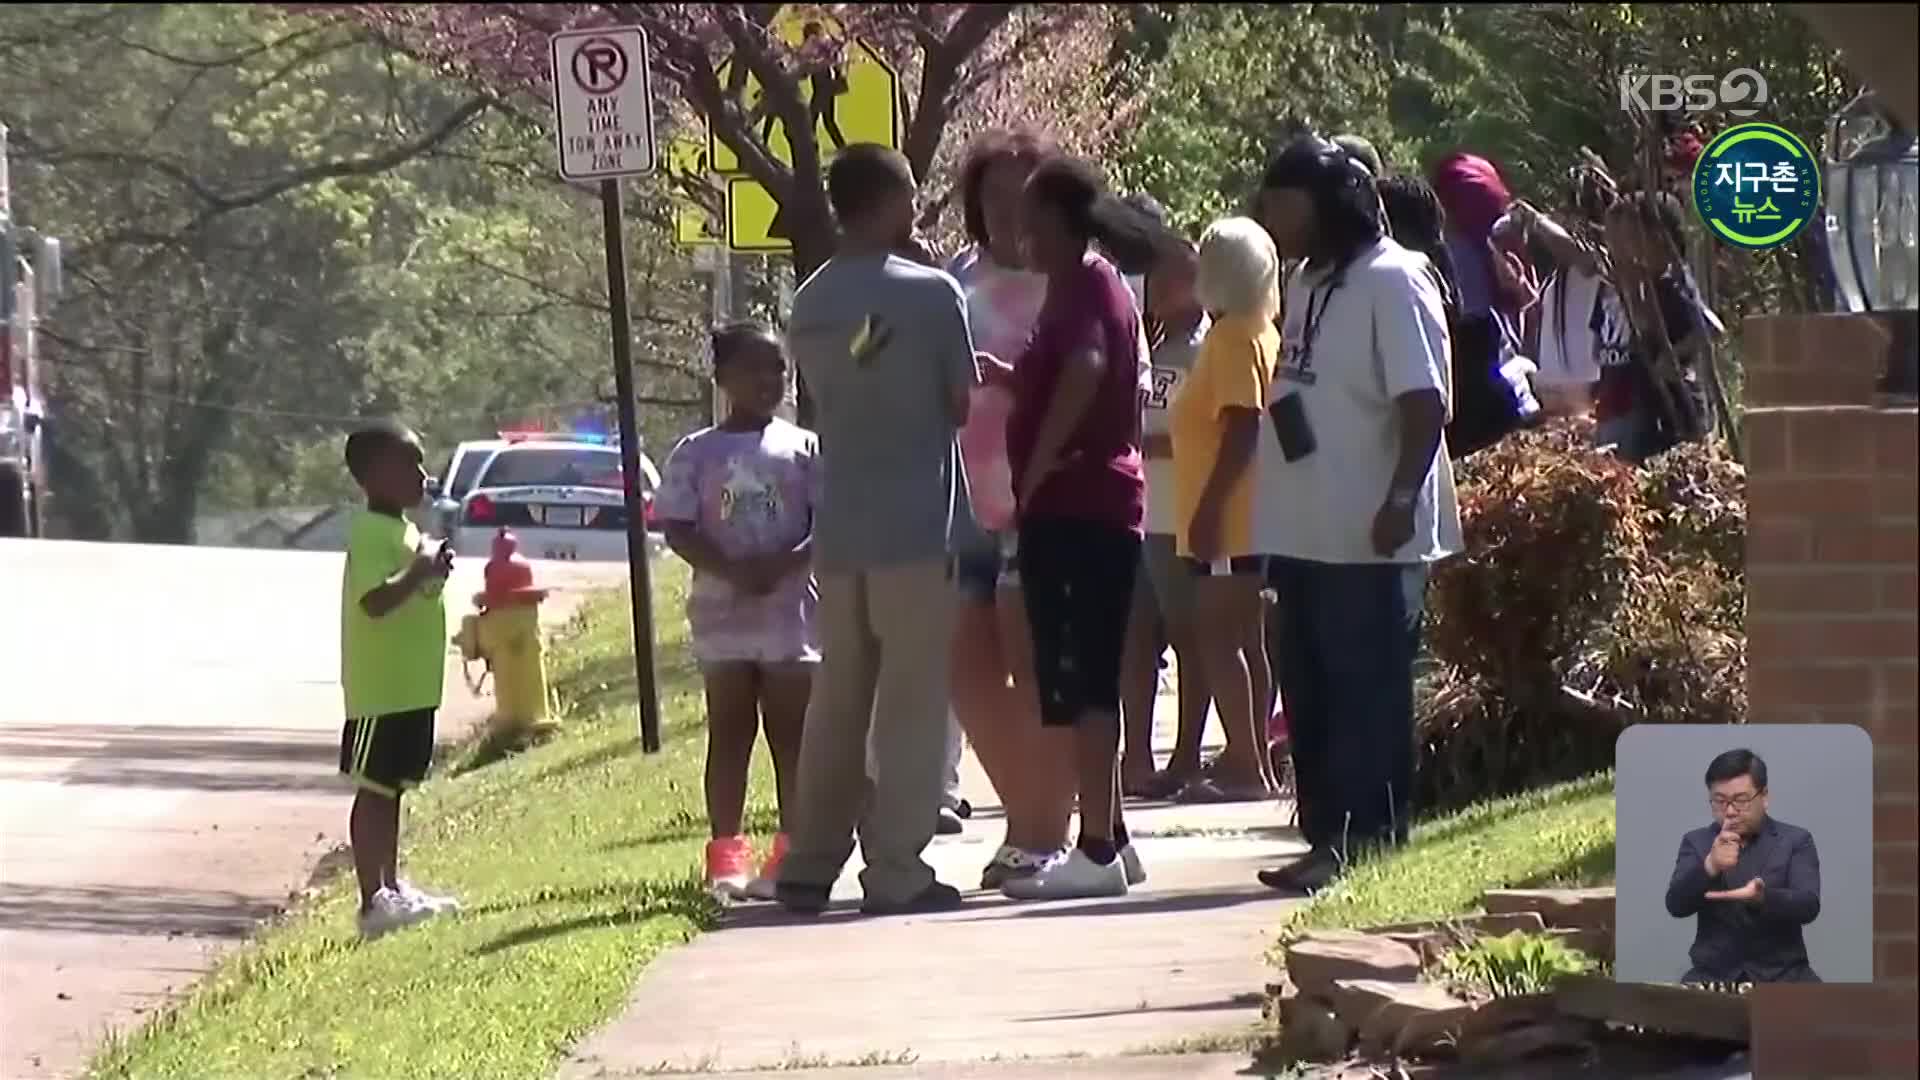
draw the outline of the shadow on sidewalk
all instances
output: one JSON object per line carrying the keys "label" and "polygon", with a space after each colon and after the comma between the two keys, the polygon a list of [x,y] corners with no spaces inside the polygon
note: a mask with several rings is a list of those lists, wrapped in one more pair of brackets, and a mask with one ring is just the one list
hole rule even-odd
{"label": "shadow on sidewalk", "polygon": [[154,762],[185,761],[200,766],[208,762],[274,762],[307,761],[329,764],[338,761],[338,729],[308,731],[229,727],[187,727],[160,725],[58,725],[8,726],[0,736],[0,759],[39,758]]}
{"label": "shadow on sidewalk", "polygon": [[1183,1014],[1221,1012],[1234,1010],[1251,1011],[1257,1017],[1263,1003],[1263,995],[1255,993],[1233,995],[1223,999],[1160,1007],[1131,1007],[1108,1010],[1067,1013],[1053,1013],[1012,1018],[1013,1023],[1027,1024],[1099,1019],[1155,1013],[1176,1013]]}
{"label": "shadow on sidewalk", "polygon": [[822,915],[796,915],[773,903],[744,903],[727,909],[717,929],[755,929],[828,924],[912,917],[946,923],[975,923],[1011,920],[1123,915],[1194,913],[1223,910],[1251,903],[1275,903],[1289,898],[1255,883],[1224,888],[1138,892],[1127,897],[1104,900],[1014,901],[994,891],[976,890],[965,892],[963,906],[955,911],[916,916],[871,916],[860,913],[858,899],[835,900]]}
{"label": "shadow on sidewalk", "polygon": [[0,763],[41,759],[72,761],[55,775],[63,785],[211,792],[322,792],[342,790],[335,772],[339,757],[338,729],[313,731],[234,728],[189,728],[147,725],[128,728],[108,725],[8,727],[0,736]]}
{"label": "shadow on sidewalk", "polygon": [[1105,900],[1014,901],[1003,899],[998,893],[971,893],[962,911],[989,906],[981,901],[990,898],[991,908],[976,915],[949,921],[970,922],[1010,919],[1030,919],[1149,914],[1192,913],[1221,910],[1251,903],[1274,903],[1287,898],[1255,882],[1223,888],[1141,892]]}
{"label": "shadow on sidewalk", "polygon": [[214,890],[181,890],[95,886],[42,886],[10,884],[0,887],[0,928],[16,931],[48,931],[96,934],[242,938],[253,932],[261,922],[279,913],[279,905],[233,892]]}

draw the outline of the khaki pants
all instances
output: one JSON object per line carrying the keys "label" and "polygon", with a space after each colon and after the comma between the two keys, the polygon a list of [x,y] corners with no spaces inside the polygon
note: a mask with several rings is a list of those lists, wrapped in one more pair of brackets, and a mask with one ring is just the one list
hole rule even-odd
{"label": "khaki pants", "polygon": [[[920,856],[934,835],[947,748],[950,649],[956,594],[945,559],[849,574],[820,574],[816,616],[823,659],[816,674],[800,752],[796,823],[780,875],[785,882],[830,886],[850,856],[856,827],[866,867],[860,879],[867,900],[888,905],[913,899],[933,882],[933,872]],[[868,758],[869,737],[875,766],[869,803]]]}

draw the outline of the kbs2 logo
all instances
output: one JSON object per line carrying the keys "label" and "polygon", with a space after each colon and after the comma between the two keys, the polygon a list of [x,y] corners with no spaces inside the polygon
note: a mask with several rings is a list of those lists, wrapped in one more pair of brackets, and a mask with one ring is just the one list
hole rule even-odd
{"label": "kbs2 logo", "polygon": [[1706,112],[1719,107],[1736,117],[1754,116],[1770,99],[1767,80],[1755,69],[1738,68],[1719,78],[1709,75],[1686,75],[1623,73],[1619,78],[1619,102],[1621,110]]}

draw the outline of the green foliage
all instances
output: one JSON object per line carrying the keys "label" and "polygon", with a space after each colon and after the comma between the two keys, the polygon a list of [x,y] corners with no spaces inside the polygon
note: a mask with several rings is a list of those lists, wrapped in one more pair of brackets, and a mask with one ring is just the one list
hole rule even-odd
{"label": "green foliage", "polygon": [[1745,473],[1712,445],[1676,448],[1637,471],[1591,449],[1588,429],[1564,424],[1516,435],[1464,463],[1459,475],[1466,553],[1436,567],[1428,598],[1428,645],[1441,667],[1426,682],[1417,721],[1416,801],[1423,806],[1447,807],[1590,773],[1610,765],[1618,733],[1630,723],[1736,723],[1745,720]]}
{"label": "green foliage", "polygon": [[[1567,173],[1584,145],[1602,155],[1622,180],[1633,177],[1635,134],[1619,104],[1618,77],[1627,72],[1721,74],[1743,66],[1761,71],[1769,83],[1770,101],[1761,116],[1815,140],[1852,88],[1834,53],[1820,46],[1801,21],[1780,4],[1302,5],[1142,5],[1124,42],[1143,63],[1144,119],[1118,149],[1118,175],[1159,198],[1189,231],[1242,206],[1253,193],[1262,163],[1286,134],[1303,124],[1327,135],[1349,130],[1373,140],[1391,170],[1423,172],[1448,150],[1468,148],[1498,162],[1515,193],[1551,210],[1568,199]],[[1815,302],[1814,250],[1809,236],[1785,249],[1760,255],[1714,246],[1706,289],[1729,326],[1751,313],[1810,308]],[[1727,118],[1707,115],[1708,135]]]}
{"label": "green foliage", "polygon": [[1196,234],[1208,221],[1236,210],[1251,193],[1266,157],[1281,135],[1299,127],[1386,135],[1387,84],[1377,66],[1368,61],[1358,15],[1346,5],[1179,6],[1168,17],[1173,29],[1164,56],[1146,75],[1147,105],[1140,125],[1121,143],[1117,168],[1122,184],[1151,191],[1169,209],[1178,225]]}
{"label": "green foliage", "polygon": [[[71,291],[46,324],[56,513],[78,534],[186,541],[199,514],[217,510],[331,503],[349,494],[338,464],[340,436],[360,416],[397,413],[421,429],[436,457],[460,439],[486,436],[508,421],[611,420],[608,321],[597,199],[552,177],[546,120],[437,74],[358,26],[244,5],[17,5],[0,14],[0,114],[13,130],[15,203],[31,223],[66,240]],[[707,416],[707,385],[698,370],[706,303],[686,255],[668,243],[664,192],[650,181],[630,184],[628,245],[642,431],[655,451]]]}
{"label": "green foliage", "polygon": [[1591,972],[1597,965],[1591,957],[1548,935],[1514,932],[1498,937],[1481,937],[1441,955],[1437,967],[1440,975],[1458,991],[1474,997],[1503,998],[1550,992],[1561,980]]}
{"label": "green foliage", "polygon": [[[1310,930],[1363,928],[1451,918],[1476,910],[1486,890],[1498,888],[1587,887],[1613,881],[1615,834],[1613,775],[1609,772],[1562,784],[1542,787],[1514,796],[1486,800],[1415,824],[1409,843],[1359,864],[1292,912],[1280,931],[1282,943]],[[1269,955],[1278,963],[1279,949]]]}

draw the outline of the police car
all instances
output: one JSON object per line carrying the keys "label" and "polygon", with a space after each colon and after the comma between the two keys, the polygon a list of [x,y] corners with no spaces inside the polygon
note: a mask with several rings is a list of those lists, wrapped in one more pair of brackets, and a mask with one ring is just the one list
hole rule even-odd
{"label": "police car", "polygon": [[[468,491],[460,495],[450,534],[457,557],[488,558],[495,533],[504,526],[519,539],[519,551],[528,558],[573,561],[625,561],[627,557],[627,517],[619,449],[615,441],[592,433],[505,432],[486,452]],[[652,500],[661,479],[651,460],[640,454],[642,507],[651,533]]]}
{"label": "police car", "polygon": [[436,537],[451,537],[465,496],[473,490],[480,471],[496,451],[507,445],[504,440],[497,438],[462,442],[458,444],[437,476],[429,479],[423,505],[415,516],[417,522],[424,531]]}

